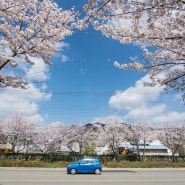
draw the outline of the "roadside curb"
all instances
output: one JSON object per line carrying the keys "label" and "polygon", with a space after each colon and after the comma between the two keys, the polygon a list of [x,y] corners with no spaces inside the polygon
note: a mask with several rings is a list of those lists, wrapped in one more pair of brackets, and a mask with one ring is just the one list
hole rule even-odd
{"label": "roadside curb", "polygon": [[[110,168],[104,167],[103,166],[102,171],[135,171],[140,170],[144,171],[157,170],[155,171],[160,170],[185,170],[185,168]],[[13,169],[28,170],[66,170],[66,168],[45,168],[29,167],[0,167],[0,169],[4,169],[9,170]]]}

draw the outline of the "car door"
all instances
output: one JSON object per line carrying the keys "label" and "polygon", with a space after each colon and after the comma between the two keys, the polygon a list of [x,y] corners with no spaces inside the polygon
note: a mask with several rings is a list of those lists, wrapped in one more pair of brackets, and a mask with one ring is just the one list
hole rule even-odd
{"label": "car door", "polygon": [[79,163],[78,168],[78,172],[81,173],[89,173],[90,171],[90,164],[89,160],[81,160]]}
{"label": "car door", "polygon": [[89,172],[93,173],[96,167],[96,160],[92,159],[91,158],[89,168]]}

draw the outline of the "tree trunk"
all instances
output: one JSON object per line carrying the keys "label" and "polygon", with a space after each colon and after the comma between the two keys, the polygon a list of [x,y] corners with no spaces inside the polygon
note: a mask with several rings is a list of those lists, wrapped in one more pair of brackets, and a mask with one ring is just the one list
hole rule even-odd
{"label": "tree trunk", "polygon": [[146,141],[144,139],[144,145],[143,152],[143,156],[142,160],[144,161],[145,155],[145,151]]}

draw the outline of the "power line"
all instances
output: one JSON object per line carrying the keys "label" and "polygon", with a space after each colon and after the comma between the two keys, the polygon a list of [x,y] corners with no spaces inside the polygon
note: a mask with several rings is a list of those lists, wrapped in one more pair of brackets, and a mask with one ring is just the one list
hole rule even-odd
{"label": "power line", "polygon": [[[150,96],[157,95],[161,96],[162,95],[166,96],[167,95],[171,95],[178,94],[178,92],[169,93],[165,93],[165,92],[159,94],[159,92],[155,92],[155,91],[151,93],[152,92],[146,93],[148,92],[141,91],[125,93],[121,91],[119,92],[111,92],[107,91],[101,92],[92,91],[88,92],[82,91],[38,91],[40,92],[26,90],[20,91],[13,90],[9,90],[5,93],[14,94],[24,94],[28,93],[31,94],[46,93],[47,94],[51,93],[53,95],[74,96],[112,96],[116,94],[120,94],[122,96],[131,96],[140,94]],[[6,92],[4,90],[0,91],[0,93],[4,93]],[[41,81],[39,82],[33,82],[36,83],[42,83],[45,81]]]}

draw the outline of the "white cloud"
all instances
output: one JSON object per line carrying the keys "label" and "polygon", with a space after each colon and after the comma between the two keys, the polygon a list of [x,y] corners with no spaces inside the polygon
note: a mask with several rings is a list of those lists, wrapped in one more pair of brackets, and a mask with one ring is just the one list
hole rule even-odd
{"label": "white cloud", "polygon": [[62,56],[62,62],[65,62],[69,60],[69,57],[65,56],[67,55],[62,54],[61,58]]}
{"label": "white cloud", "polygon": [[85,70],[81,68],[80,71],[80,72],[82,75],[83,77],[85,74]]}
{"label": "white cloud", "polygon": [[35,113],[38,109],[38,107],[36,103],[34,102],[30,102],[30,99],[26,99],[26,98],[24,95],[23,97],[20,95],[22,94],[17,91],[12,90],[10,91],[7,90],[0,94],[1,103],[0,106],[0,116],[2,117],[6,117],[8,116],[16,113],[21,114],[26,114],[26,115]]}
{"label": "white cloud", "polygon": [[29,69],[27,68],[26,78],[30,80],[34,80],[41,81],[47,80],[51,77],[50,76],[48,72],[49,70],[49,66],[44,63],[42,58],[31,58],[30,56],[30,60],[34,62],[35,64],[30,67]]}
{"label": "white cloud", "polygon": [[44,118],[39,114],[35,114],[31,116],[26,116],[35,123],[42,124],[44,123]]}
{"label": "white cloud", "polygon": [[140,107],[133,109],[132,108],[124,118],[127,119],[143,120],[149,120],[153,117],[165,112],[166,105],[162,104],[160,105],[150,106],[150,107],[145,105],[141,105]]}
{"label": "white cloud", "polygon": [[143,84],[144,81],[148,81],[149,80],[148,76],[146,76],[141,79],[142,80],[137,81],[135,87],[131,87],[127,89],[124,91],[117,91],[116,94],[111,97],[109,101],[109,105],[114,108],[121,110],[130,110],[134,108],[139,107],[144,104],[148,102],[157,100],[162,90],[161,88],[157,86],[155,87],[145,87]]}
{"label": "white cloud", "polygon": [[[154,126],[158,126],[166,122],[180,123],[184,123],[185,119],[185,114],[184,112],[170,111],[168,109],[168,104],[161,103],[157,102],[155,102],[151,105],[146,105],[148,104],[141,105],[135,108],[130,109],[124,116],[123,114],[122,120],[126,122],[132,122],[130,123],[137,121],[143,121],[149,123]],[[175,107],[174,108],[175,110]]]}
{"label": "white cloud", "polygon": [[156,116],[151,119],[151,123],[154,125],[157,125],[161,123],[167,123],[165,122],[173,123],[182,124],[180,123],[185,123],[185,112],[179,113],[181,112],[171,111],[173,112],[168,112],[161,114],[160,114]]}
{"label": "white cloud", "polygon": [[[113,115],[110,116],[112,116],[120,122],[131,123],[138,121],[141,121],[149,123],[153,125],[154,126],[158,126],[166,122],[183,123],[184,123],[185,119],[185,112],[180,112],[172,110],[169,110],[168,103],[169,102],[165,102],[161,101],[161,96],[160,96],[163,91],[159,86],[153,87],[144,87],[143,84],[144,81],[149,80],[147,75],[141,79],[137,81],[134,87],[131,87],[123,91],[117,91],[109,100],[109,105],[110,107],[118,110],[118,112]],[[107,118],[111,117],[108,115],[104,117],[97,117],[92,120],[92,122],[100,122],[105,123],[107,119]],[[178,102],[182,102],[182,97],[180,100],[179,95],[175,94],[170,96],[170,101]],[[175,110],[175,105],[174,108]]]}
{"label": "white cloud", "polygon": [[[42,82],[50,79],[49,66],[45,64],[42,58],[38,57],[29,57],[29,58],[34,64],[35,65],[30,65],[26,63],[23,59],[17,58],[15,59],[18,63],[18,67],[13,70],[7,68],[6,70],[6,74],[23,75],[29,83],[29,88],[25,90],[20,89],[16,89],[10,88],[0,89],[0,97],[1,101],[0,106],[0,118],[3,119],[9,118],[11,116],[16,114],[28,117],[36,122],[40,123],[44,123],[44,120],[47,119],[44,115],[42,116],[38,113],[39,111],[39,104],[43,102],[44,101],[49,101],[51,98],[52,94],[43,92],[47,89],[47,87],[45,83],[34,83],[37,82]],[[62,58],[62,63],[70,59],[63,53],[65,53],[65,49],[69,49],[70,45],[64,42],[62,42],[57,46],[61,49],[62,55],[60,55]]]}
{"label": "white cloud", "polygon": [[63,49],[71,47],[69,46],[71,45],[65,42],[61,42],[59,47],[63,50]]}
{"label": "white cloud", "polygon": [[156,127],[156,126],[160,126],[165,123],[169,122],[170,123],[175,123],[180,124],[185,122],[185,114],[183,111],[182,113],[174,111],[167,111],[167,105],[163,104],[160,105],[148,106],[145,105],[134,109],[132,109],[125,114],[126,115],[121,114],[107,115],[109,116],[101,117],[97,117],[93,118],[91,122],[94,123],[98,122],[103,123],[107,123],[107,120],[111,117],[118,121],[118,122],[125,123],[133,123],[138,121],[142,121],[146,123],[148,123]]}
{"label": "white cloud", "polygon": [[61,42],[59,48],[60,46],[60,50],[62,54],[61,53],[61,58],[62,62],[66,62],[69,61],[69,57],[68,56],[64,54],[67,48],[68,50],[70,47],[71,46],[67,43],[63,42]]}
{"label": "white cloud", "polygon": [[90,122],[95,123],[99,123],[97,122],[101,123],[105,123],[104,124],[108,123],[108,122],[110,119],[113,120],[120,122],[124,121],[123,120],[122,117],[120,117],[116,115],[111,115],[103,117],[99,117],[93,118],[94,119]]}
{"label": "white cloud", "polygon": [[1,102],[0,107],[0,115],[1,117],[5,117],[9,116],[13,114],[32,115],[36,114],[38,110],[38,102],[42,101],[46,101],[50,100],[51,96],[51,94],[49,94],[41,92],[39,88],[36,88],[33,84],[29,84],[29,89],[25,90],[19,89],[6,88],[0,95]]}
{"label": "white cloud", "polygon": [[[52,94],[51,93],[47,93],[41,92],[46,89],[48,89],[47,88],[46,84],[42,83],[39,88],[35,86],[35,85],[30,82],[29,84],[29,88],[25,90],[17,88],[9,88],[1,89],[0,97],[1,101],[0,106],[0,117],[3,118],[8,118],[8,117],[16,114],[20,114],[20,115],[29,117],[33,119],[37,122],[43,122],[44,118],[42,116],[38,114],[39,108],[39,103],[43,101],[49,101],[51,98]],[[28,65],[23,64],[23,61],[19,61],[21,69],[22,69],[27,72],[27,76],[26,76],[29,81],[44,81],[49,79],[48,70],[48,66],[39,58],[31,58],[34,62],[35,64],[31,66],[26,66]]]}

